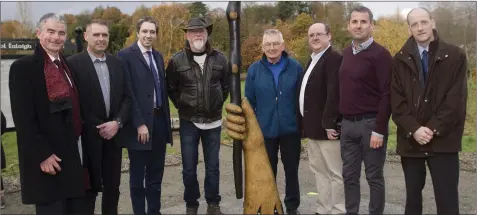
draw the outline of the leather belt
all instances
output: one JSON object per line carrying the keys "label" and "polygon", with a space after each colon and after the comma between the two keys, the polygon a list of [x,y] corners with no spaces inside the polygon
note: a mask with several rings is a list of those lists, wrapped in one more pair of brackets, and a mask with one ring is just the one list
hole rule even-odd
{"label": "leather belt", "polygon": [[354,121],[354,122],[363,120],[375,118],[377,116],[374,114],[363,114],[365,115],[351,116],[343,116],[343,119],[345,119],[349,121]]}

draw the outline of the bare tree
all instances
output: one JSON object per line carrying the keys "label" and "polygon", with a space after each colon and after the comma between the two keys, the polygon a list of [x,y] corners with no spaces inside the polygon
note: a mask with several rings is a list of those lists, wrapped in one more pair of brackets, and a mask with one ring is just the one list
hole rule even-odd
{"label": "bare tree", "polygon": [[31,14],[31,2],[20,1],[18,2],[17,3],[18,15],[19,17],[18,18],[23,26],[22,37],[26,35],[24,34],[29,34],[26,32],[31,32],[32,28]]}

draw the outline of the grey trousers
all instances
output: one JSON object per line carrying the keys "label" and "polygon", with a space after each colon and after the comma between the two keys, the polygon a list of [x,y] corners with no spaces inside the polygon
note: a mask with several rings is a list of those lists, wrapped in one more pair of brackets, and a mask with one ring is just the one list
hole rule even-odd
{"label": "grey trousers", "polygon": [[370,190],[369,214],[383,214],[385,202],[385,185],[383,173],[383,168],[386,154],[387,138],[387,134],[385,134],[382,147],[376,149],[370,148],[370,140],[372,132],[375,126],[376,118],[351,121],[343,118],[340,139],[341,151],[341,155],[343,162],[343,173],[345,200],[345,207],[348,214],[358,214],[360,202],[360,187],[361,165],[364,161],[366,177]]}

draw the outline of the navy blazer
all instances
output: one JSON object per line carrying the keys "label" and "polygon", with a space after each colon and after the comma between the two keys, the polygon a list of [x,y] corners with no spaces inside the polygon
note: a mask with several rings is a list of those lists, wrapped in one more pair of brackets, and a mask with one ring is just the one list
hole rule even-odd
{"label": "navy blazer", "polygon": [[[118,57],[123,61],[123,65],[130,75],[128,79],[128,87],[131,91],[132,102],[131,111],[131,123],[124,129],[129,131],[127,137],[131,139],[126,144],[127,148],[138,150],[152,150],[152,135],[150,135],[149,141],[144,144],[140,143],[137,139],[137,128],[142,125],[146,125],[149,131],[149,134],[152,134],[153,128],[153,116],[154,90],[154,78],[146,61],[136,41],[130,46],[118,52]],[[166,119],[167,134],[166,141],[172,145],[172,136],[170,112],[167,89],[167,84],[165,76],[164,61],[162,55],[157,50],[152,49],[153,56],[157,66],[162,89],[162,107],[166,114]]]}

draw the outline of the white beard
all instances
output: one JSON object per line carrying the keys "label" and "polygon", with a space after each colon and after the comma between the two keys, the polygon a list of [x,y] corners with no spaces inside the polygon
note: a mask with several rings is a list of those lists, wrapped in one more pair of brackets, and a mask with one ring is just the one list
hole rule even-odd
{"label": "white beard", "polygon": [[194,41],[192,45],[193,45],[195,49],[200,50],[202,50],[205,44],[204,40],[197,40],[195,41]]}

